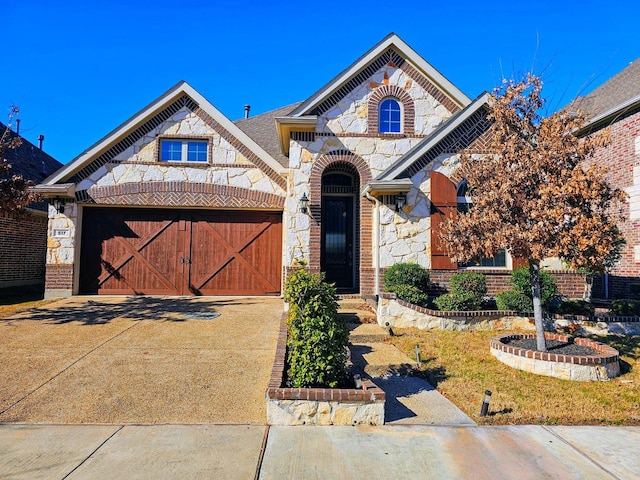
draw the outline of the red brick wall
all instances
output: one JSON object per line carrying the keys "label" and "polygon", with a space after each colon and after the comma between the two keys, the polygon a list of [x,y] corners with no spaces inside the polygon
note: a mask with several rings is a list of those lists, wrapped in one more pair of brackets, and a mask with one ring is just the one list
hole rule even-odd
{"label": "red brick wall", "polygon": [[46,290],[71,290],[73,286],[73,265],[62,265],[48,264],[46,267],[46,279],[45,286]]}
{"label": "red brick wall", "polygon": [[[636,112],[620,119],[610,126],[610,144],[596,152],[594,159],[597,163],[608,168],[607,178],[612,185],[623,190],[633,185],[633,167],[640,165],[640,155],[635,154],[635,140],[640,134],[640,112]],[[621,261],[613,271],[609,279],[609,287],[610,297],[619,297],[628,295],[628,284],[633,281],[640,282],[640,264],[634,260],[634,246],[640,245],[640,221],[629,221],[629,206],[627,202],[623,209],[623,213],[627,221],[620,223],[620,228],[625,237],[627,243],[625,247]],[[604,297],[602,281],[598,281],[595,286],[594,296]]]}
{"label": "red brick wall", "polygon": [[27,213],[17,216],[0,212],[0,287],[44,283],[47,234],[47,216],[34,215]]}

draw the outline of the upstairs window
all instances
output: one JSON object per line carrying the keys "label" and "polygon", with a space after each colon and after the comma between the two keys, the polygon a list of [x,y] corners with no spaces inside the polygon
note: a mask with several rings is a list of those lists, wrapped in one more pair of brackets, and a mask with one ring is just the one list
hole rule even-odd
{"label": "upstairs window", "polygon": [[161,140],[160,161],[167,162],[207,162],[208,158],[208,142],[205,140]]}
{"label": "upstairs window", "polygon": [[388,98],[380,102],[379,109],[379,133],[401,133],[402,122],[401,121],[402,115],[400,103],[396,100],[392,98]]}

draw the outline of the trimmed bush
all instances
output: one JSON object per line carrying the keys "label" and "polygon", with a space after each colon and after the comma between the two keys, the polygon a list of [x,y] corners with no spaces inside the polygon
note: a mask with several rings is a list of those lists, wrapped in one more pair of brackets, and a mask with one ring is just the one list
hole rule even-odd
{"label": "trimmed bush", "polygon": [[454,293],[462,293],[467,292],[481,299],[487,295],[486,276],[480,273],[472,272],[462,272],[452,276],[449,283],[451,292]]}
{"label": "trimmed bush", "polygon": [[640,300],[630,299],[619,299],[612,301],[610,310],[613,315],[622,316],[640,316]]}
{"label": "trimmed bush", "polygon": [[[532,295],[530,279],[530,275],[528,267],[520,267],[512,272],[511,277],[511,282],[514,290],[525,295],[531,299]],[[542,270],[540,272],[541,301],[543,306],[548,306],[551,301],[558,296],[558,290],[555,279],[552,275]],[[531,311],[534,309],[531,305]]]}
{"label": "trimmed bush", "polygon": [[430,303],[429,297],[426,293],[414,286],[405,284],[401,284],[394,287],[394,292],[398,298],[409,303],[422,307],[428,308]]}
{"label": "trimmed bush", "polygon": [[429,271],[417,264],[411,263],[400,263],[392,265],[385,273],[384,278],[384,285],[387,292],[397,293],[395,289],[398,285],[410,285],[422,291],[426,291],[429,287],[430,281]]}
{"label": "trimmed bush", "polygon": [[589,317],[594,315],[595,311],[595,307],[591,304],[583,300],[567,300],[560,303],[556,310],[556,313],[562,315],[580,315]]}
{"label": "trimmed bush", "polygon": [[523,313],[529,313],[533,311],[533,303],[531,298],[523,293],[515,290],[502,291],[496,295],[496,303],[498,310],[511,310]]}
{"label": "trimmed bush", "polygon": [[442,311],[465,311],[482,310],[484,301],[483,298],[477,296],[469,292],[454,292],[442,295],[436,298],[434,302],[438,309]]}
{"label": "trimmed bush", "polygon": [[324,274],[311,274],[303,270],[299,270],[290,274],[285,285],[284,298],[289,304],[287,327],[288,331],[287,343],[288,383],[290,387],[335,387],[345,383],[348,373],[347,367],[349,334],[348,327],[337,315],[337,297],[335,285],[324,282]]}

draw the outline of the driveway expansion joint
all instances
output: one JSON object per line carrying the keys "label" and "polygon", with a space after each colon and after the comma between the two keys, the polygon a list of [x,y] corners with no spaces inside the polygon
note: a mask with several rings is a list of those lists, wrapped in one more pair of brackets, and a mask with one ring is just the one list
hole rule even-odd
{"label": "driveway expansion joint", "polygon": [[110,435],[102,442],[87,456],[77,465],[68,473],[60,480],[65,480],[77,470],[95,454],[99,450],[117,434],[126,426],[122,424],[119,428]]}
{"label": "driveway expansion joint", "polygon": [[127,332],[140,323],[140,321],[135,321],[132,325],[119,332],[79,357],[60,371],[34,389],[0,412],[1,416],[34,394],[42,388],[64,373],[79,362],[103,346],[126,332]]}
{"label": "driveway expansion joint", "polygon": [[542,428],[571,448],[575,450],[579,454],[593,464],[598,468],[607,474],[613,479],[618,480],[624,480],[619,477],[606,468],[598,462],[592,458],[584,451],[562,436],[545,425],[541,425]]}

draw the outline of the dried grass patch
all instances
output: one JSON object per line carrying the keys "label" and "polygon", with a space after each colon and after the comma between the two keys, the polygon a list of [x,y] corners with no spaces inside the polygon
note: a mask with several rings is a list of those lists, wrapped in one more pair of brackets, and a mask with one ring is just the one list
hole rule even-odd
{"label": "dried grass patch", "polygon": [[[481,424],[492,425],[515,424],[590,425],[640,425],[640,336],[624,336],[612,335],[593,338],[620,350],[622,376],[607,382],[574,382],[536,375],[514,369],[498,361],[490,354],[489,340],[496,332],[471,332],[425,331],[408,329],[399,331],[389,341],[415,359],[415,345],[420,344],[422,364],[422,374],[446,397]],[[493,391],[488,417],[478,417],[485,390]]]}

